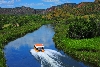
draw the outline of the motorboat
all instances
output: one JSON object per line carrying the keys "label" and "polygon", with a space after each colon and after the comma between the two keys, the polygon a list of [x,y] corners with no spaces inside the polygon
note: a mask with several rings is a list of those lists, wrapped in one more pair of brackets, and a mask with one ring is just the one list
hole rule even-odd
{"label": "motorboat", "polygon": [[44,48],[43,44],[35,44],[34,46],[34,50],[37,52],[44,52]]}

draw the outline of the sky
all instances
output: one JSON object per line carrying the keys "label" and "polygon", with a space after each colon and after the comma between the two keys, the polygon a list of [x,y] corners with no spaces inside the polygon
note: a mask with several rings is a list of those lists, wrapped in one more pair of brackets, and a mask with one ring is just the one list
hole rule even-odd
{"label": "sky", "polygon": [[94,2],[94,0],[0,0],[0,7],[3,8],[12,8],[19,7],[23,6],[32,8],[37,9],[44,9],[49,8],[49,7],[58,5],[66,3],[76,3],[77,4],[83,2]]}

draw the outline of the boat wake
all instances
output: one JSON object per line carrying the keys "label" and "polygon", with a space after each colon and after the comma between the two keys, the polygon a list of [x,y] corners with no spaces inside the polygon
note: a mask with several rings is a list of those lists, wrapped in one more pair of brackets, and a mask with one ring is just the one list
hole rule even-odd
{"label": "boat wake", "polygon": [[41,67],[63,67],[62,64],[64,64],[60,61],[60,57],[63,56],[65,56],[61,54],[61,53],[54,50],[49,49],[45,49],[45,52],[37,52],[33,49],[30,50],[30,51],[33,56],[41,63]]}

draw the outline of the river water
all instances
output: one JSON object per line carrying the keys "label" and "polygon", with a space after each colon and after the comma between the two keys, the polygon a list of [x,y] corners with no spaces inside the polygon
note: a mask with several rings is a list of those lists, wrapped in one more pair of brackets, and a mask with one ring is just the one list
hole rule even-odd
{"label": "river water", "polygon": [[[90,67],[81,62],[79,62],[75,60],[66,54],[63,53],[63,51],[58,51],[55,46],[55,43],[53,41],[53,39],[52,39],[55,33],[52,26],[50,25],[44,25],[42,26],[37,30],[31,33],[29,33],[22,37],[10,42],[4,47],[4,51],[6,60],[6,63],[8,67]],[[44,44],[44,46],[45,52],[35,52],[33,48],[34,44],[37,44],[35,43],[40,43]]]}

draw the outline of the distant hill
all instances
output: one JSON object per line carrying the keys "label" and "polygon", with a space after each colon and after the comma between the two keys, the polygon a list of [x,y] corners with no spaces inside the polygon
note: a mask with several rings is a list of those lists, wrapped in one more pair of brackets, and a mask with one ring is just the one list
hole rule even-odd
{"label": "distant hill", "polygon": [[0,14],[23,14],[21,15],[26,14],[47,14],[51,12],[55,12],[53,13],[59,12],[59,10],[64,11],[61,13],[68,13],[76,15],[83,15],[87,14],[100,13],[100,0],[96,0],[93,2],[82,2],[78,4],[74,3],[65,3],[60,5],[54,6],[51,7],[46,9],[47,10],[43,9],[36,9],[28,7],[22,6],[22,7],[8,8],[0,8]]}
{"label": "distant hill", "polygon": [[52,11],[58,8],[61,8],[65,6],[74,7],[78,5],[75,3],[65,3],[60,5],[54,6],[53,6],[49,8],[46,9],[47,12]]}
{"label": "distant hill", "polygon": [[44,14],[42,12],[46,9],[36,9],[28,7],[22,6],[23,7],[10,8],[0,8],[0,14],[21,14],[19,15],[28,14]]}
{"label": "distant hill", "polygon": [[96,0],[93,2],[97,3],[100,3],[100,0]]}
{"label": "distant hill", "polygon": [[96,14],[100,14],[100,0],[96,0],[93,2],[82,2],[78,4],[74,3],[65,3],[60,5],[49,7],[51,8],[46,9],[45,13],[46,12],[47,12],[46,15],[46,17],[50,18],[48,19],[53,19],[57,17],[58,18],[62,18],[62,19],[66,17],[67,19],[67,16],[72,15],[70,14],[78,16],[79,14],[79,16],[84,15]]}

